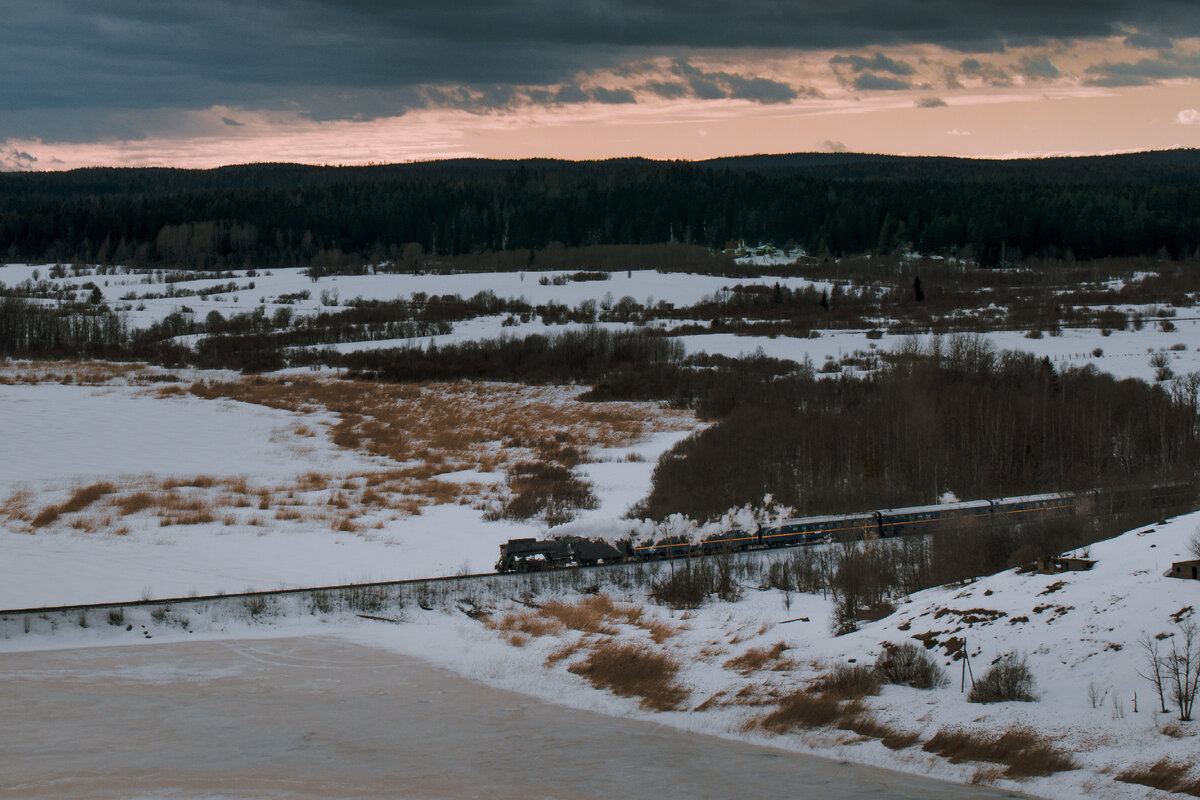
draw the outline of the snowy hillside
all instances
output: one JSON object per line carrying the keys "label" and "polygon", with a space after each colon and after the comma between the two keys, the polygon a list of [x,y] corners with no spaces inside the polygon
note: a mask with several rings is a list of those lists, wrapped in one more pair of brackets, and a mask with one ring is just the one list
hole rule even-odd
{"label": "snowy hillside", "polygon": [[[1138,642],[1145,635],[1167,652],[1200,606],[1200,583],[1163,577],[1172,560],[1187,559],[1189,542],[1200,525],[1200,512],[1130,532],[1092,547],[1093,571],[1054,575],[1002,573],[965,585],[928,590],[904,599],[893,614],[842,638],[830,635],[831,603],[819,597],[748,589],[739,602],[710,601],[696,611],[670,612],[635,591],[611,590],[618,610],[606,613],[585,596],[537,597],[531,607],[500,603],[488,628],[456,616],[418,615],[407,625],[359,632],[375,642],[413,652],[500,685],[574,705],[648,717],[682,728],[749,738],[799,750],[962,781],[991,783],[1044,797],[1152,797],[1156,790],[1114,779],[1120,773],[1168,759],[1193,781],[1199,778],[1200,722],[1178,722],[1178,710],[1168,695],[1165,714],[1153,686],[1137,673],[1147,671],[1147,659]],[[888,643],[922,642],[946,669],[950,682],[934,691],[891,685],[860,701],[873,724],[910,742],[892,750],[874,737],[825,725],[775,736],[758,725],[774,703],[842,664],[872,665]],[[585,655],[619,640],[673,658],[679,670],[673,682],[683,697],[674,710],[654,712],[637,699],[607,698],[575,674]],[[1075,769],[1020,780],[1004,777],[1002,766],[977,760],[953,765],[919,746],[941,732],[966,730],[986,739],[1014,729],[1030,729],[1077,763]],[[970,703],[960,689],[962,663],[945,655],[951,638],[966,638],[976,679],[1007,652],[1026,656],[1035,681],[1035,702]],[[592,608],[592,627],[573,621],[555,602],[580,610]]]}

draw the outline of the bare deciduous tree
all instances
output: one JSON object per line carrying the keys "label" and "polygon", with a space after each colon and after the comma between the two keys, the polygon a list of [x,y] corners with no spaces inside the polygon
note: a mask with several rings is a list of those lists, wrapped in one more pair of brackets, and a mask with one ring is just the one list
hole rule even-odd
{"label": "bare deciduous tree", "polygon": [[1163,661],[1160,655],[1159,640],[1143,632],[1138,639],[1138,645],[1145,659],[1145,671],[1139,671],[1138,675],[1152,684],[1156,691],[1160,702],[1161,712],[1166,713],[1168,709],[1165,704],[1165,684],[1163,668]]}
{"label": "bare deciduous tree", "polygon": [[1180,721],[1190,721],[1193,706],[1200,684],[1200,634],[1195,623],[1188,621],[1180,625],[1180,631],[1172,640],[1171,652],[1162,660],[1164,666],[1171,695],[1178,707]]}

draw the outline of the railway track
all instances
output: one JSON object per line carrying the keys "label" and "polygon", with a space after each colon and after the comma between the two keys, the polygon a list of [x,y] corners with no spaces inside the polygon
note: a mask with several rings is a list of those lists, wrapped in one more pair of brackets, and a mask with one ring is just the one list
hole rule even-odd
{"label": "railway track", "polygon": [[0,609],[0,616],[39,614],[58,614],[162,606],[194,605],[222,601],[240,601],[300,596],[307,594],[349,592],[369,590],[383,590],[399,587],[411,587],[484,578],[509,577],[505,574],[493,572],[363,583],[329,585],[271,590],[160,598],[98,603],[7,609]]}
{"label": "railway track", "polygon": [[[610,570],[633,569],[664,562],[651,560],[569,566],[532,572],[491,572],[385,581],[328,585],[282,589],[66,605],[0,609],[0,623],[32,618],[66,618],[74,614],[84,621],[91,614],[114,613],[141,609],[158,610],[221,605],[248,609],[251,616],[257,616],[253,609],[291,598],[308,599],[314,609],[323,610],[327,607],[368,612],[376,609],[385,599],[392,602],[414,601],[424,607],[421,598],[435,592],[441,595],[470,593],[452,591],[485,581],[512,584],[511,588],[543,581],[565,573],[585,574],[593,570]],[[736,555],[752,557],[798,546],[812,545],[815,541],[797,540],[762,548],[740,550]],[[709,558],[720,556],[722,552],[688,552],[683,558]],[[0,636],[5,633],[0,625]]]}

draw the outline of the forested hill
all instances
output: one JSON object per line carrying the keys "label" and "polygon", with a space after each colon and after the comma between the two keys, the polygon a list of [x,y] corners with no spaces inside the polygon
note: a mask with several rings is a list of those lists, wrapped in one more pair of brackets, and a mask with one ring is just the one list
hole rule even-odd
{"label": "forested hill", "polygon": [[10,261],[92,262],[213,268],[320,264],[338,267],[399,259],[410,242],[436,254],[539,251],[556,242],[569,247],[680,242],[719,249],[732,240],[800,245],[812,253],[883,253],[909,247],[931,254],[957,253],[990,264],[1026,257],[1086,259],[1146,255],[1191,258],[1200,240],[1200,150],[1176,150],[1113,156],[1000,161],[851,154],[796,154],[679,162],[621,159],[595,162],[458,160],[358,167],[252,164],[209,170],[91,168],[62,173],[0,173],[0,256]]}

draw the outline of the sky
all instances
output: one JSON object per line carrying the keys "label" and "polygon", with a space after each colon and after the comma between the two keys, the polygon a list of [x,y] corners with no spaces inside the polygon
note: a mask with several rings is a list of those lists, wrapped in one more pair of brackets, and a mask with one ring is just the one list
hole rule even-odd
{"label": "sky", "polygon": [[539,156],[580,159],[632,156],[691,159],[754,153],[842,151],[989,157],[1089,154],[1200,146],[1200,4],[1192,0],[736,0],[302,0],[104,0],[0,0],[0,170],[58,170],[92,165],[208,167],[265,160],[350,165],[467,156],[506,158]]}

